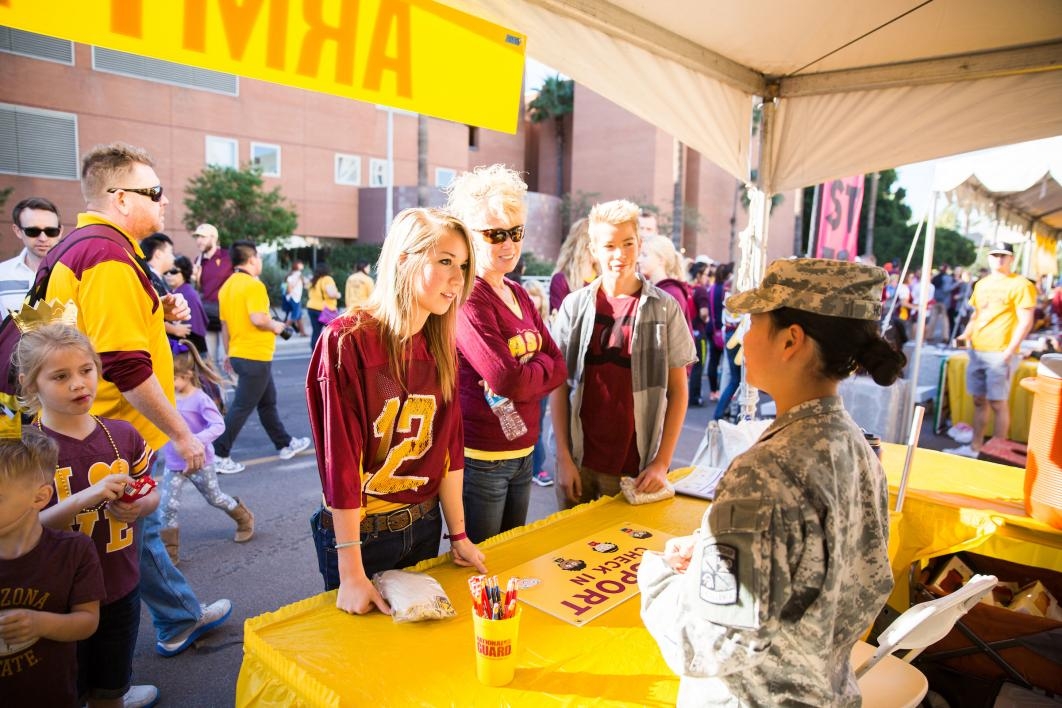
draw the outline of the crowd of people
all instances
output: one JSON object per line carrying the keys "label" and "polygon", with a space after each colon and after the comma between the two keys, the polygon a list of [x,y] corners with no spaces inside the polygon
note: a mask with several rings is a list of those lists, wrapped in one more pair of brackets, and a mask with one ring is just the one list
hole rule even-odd
{"label": "crowd of people", "polygon": [[[391,612],[371,580],[374,573],[436,557],[445,537],[454,563],[485,574],[490,560],[480,543],[526,523],[531,484],[554,485],[561,509],[619,492],[624,476],[643,494],[660,491],[666,482],[687,407],[715,403],[714,418],[726,417],[745,364],[748,381],[773,397],[779,416],[755,446],[733,462],[698,533],[670,541],[662,556],[647,556],[639,573],[645,623],[682,681],[682,696],[728,696],[740,702],[829,703],[856,691],[847,652],[888,596],[886,484],[880,464],[837,397],[838,383],[860,366],[884,386],[898,377],[905,359],[879,335],[886,272],[873,266],[811,259],[774,262],[757,290],[731,294],[733,265],[684,259],[648,213],[626,199],[598,203],[570,228],[548,290],[516,281],[528,214],[527,186],[518,173],[501,165],[472,169],[453,180],[445,209],[407,208],[390,224],[376,268],[360,262],[341,292],[327,264],[319,261],[309,279],[298,261],[283,282],[284,320],[273,319],[256,244],[239,239],[224,249],[214,225],[195,228],[196,257],[179,256],[163,230],[167,198],[146,152],[119,142],[90,150],[81,164],[86,210],[63,241],[58,210],[44,198],[22,200],[12,216],[24,247],[0,296],[22,333],[14,360],[26,422],[0,444],[0,585],[41,600],[0,608],[0,639],[9,653],[28,652],[11,675],[0,675],[0,691],[20,705],[144,706],[158,699],[156,688],[130,684],[141,601],[151,610],[159,654],[173,657],[230,616],[228,599],[202,605],[180,571],[180,496],[186,480],[235,523],[234,542],[251,541],[256,517],[244,502],[223,492],[219,476],[244,469],[231,455],[235,439],[254,409],[282,460],[309,448],[311,439],[290,436],[278,409],[271,367],[278,337],[308,334],[307,408],[323,497],[309,522],[324,587],[346,613]],[[22,304],[31,288],[67,314],[64,321],[32,321]],[[976,345],[989,326],[979,298],[985,286],[974,287],[970,336]],[[555,480],[546,472],[543,424],[548,407],[555,437]],[[686,580],[708,569],[747,601]],[[231,403],[221,394],[225,376],[237,377]],[[741,342],[734,341],[742,316],[752,323]]]}

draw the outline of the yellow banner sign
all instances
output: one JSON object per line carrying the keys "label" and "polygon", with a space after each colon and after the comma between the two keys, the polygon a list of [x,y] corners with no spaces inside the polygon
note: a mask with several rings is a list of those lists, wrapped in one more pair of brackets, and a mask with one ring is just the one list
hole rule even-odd
{"label": "yellow banner sign", "polygon": [[638,594],[637,571],[642,555],[649,550],[662,551],[671,534],[632,523],[623,523],[601,529],[586,537],[507,571],[501,575],[518,578],[519,601],[578,626],[583,625]]}
{"label": "yellow banner sign", "polygon": [[67,0],[53,3],[39,0],[0,0],[0,25],[130,53],[381,104],[464,123],[512,133],[516,131],[522,85],[526,36],[429,0]]}

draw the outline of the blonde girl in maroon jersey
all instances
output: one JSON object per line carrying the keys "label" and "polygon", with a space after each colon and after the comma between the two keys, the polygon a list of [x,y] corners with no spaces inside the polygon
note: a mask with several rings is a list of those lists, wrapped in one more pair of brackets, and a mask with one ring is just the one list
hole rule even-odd
{"label": "blonde girl in maroon jersey", "polygon": [[484,556],[466,536],[462,494],[463,433],[456,395],[457,369],[455,343],[456,308],[467,298],[472,285],[473,257],[469,234],[463,223],[437,209],[408,209],[399,214],[390,228],[377,267],[378,281],[369,301],[329,323],[315,348],[307,376],[307,400],[326,506],[315,514],[311,523],[325,589],[338,589],[336,606],[347,613],[364,614],[375,608],[389,614],[390,608],[369,580],[375,572],[412,565],[438,554],[442,516],[446,519],[454,562],[485,573]]}

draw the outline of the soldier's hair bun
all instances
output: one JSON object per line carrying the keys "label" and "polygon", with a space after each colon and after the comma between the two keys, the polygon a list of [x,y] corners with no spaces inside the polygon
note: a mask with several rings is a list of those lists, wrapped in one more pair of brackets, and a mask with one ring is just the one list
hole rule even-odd
{"label": "soldier's hair bun", "polygon": [[774,329],[782,329],[794,325],[800,326],[808,336],[817,343],[821,358],[820,374],[829,379],[840,380],[846,378],[858,369],[865,369],[877,384],[884,386],[892,384],[901,374],[906,363],[906,357],[880,336],[878,321],[835,317],[788,308],[780,308],[769,313]]}

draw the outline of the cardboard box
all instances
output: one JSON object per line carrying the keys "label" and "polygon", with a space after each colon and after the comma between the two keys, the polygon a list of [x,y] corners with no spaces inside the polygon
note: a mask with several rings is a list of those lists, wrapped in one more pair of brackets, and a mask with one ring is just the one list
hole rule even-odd
{"label": "cardboard box", "polygon": [[927,586],[929,590],[939,595],[946,595],[955,591],[967,583],[975,573],[957,555],[951,557],[935,574]]}

